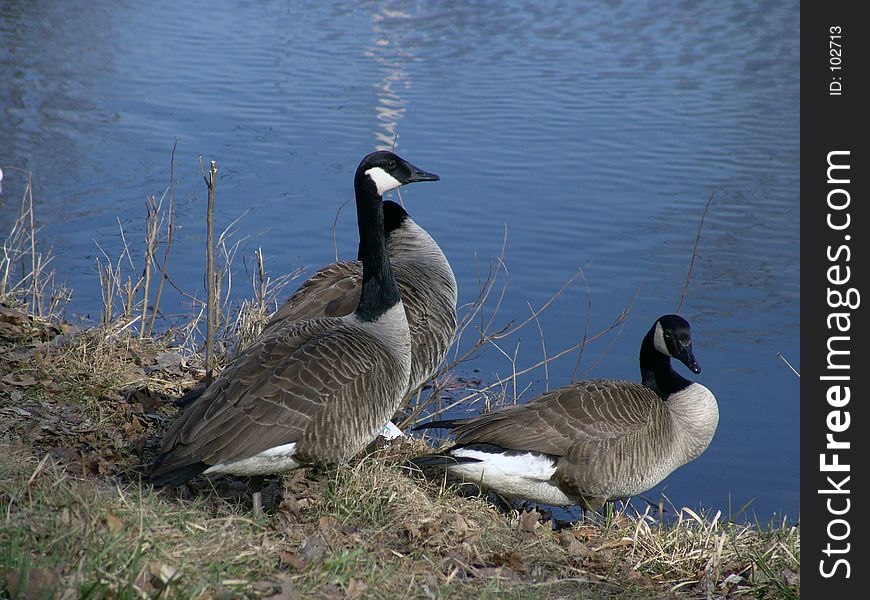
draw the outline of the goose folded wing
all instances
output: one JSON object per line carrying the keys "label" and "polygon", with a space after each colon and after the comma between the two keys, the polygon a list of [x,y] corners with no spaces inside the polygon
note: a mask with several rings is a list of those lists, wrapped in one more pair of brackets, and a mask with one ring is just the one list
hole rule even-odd
{"label": "goose folded wing", "polygon": [[571,385],[541,395],[529,402],[468,420],[455,428],[456,442],[460,444],[487,442],[509,449],[540,452],[556,456],[566,456],[576,443],[595,443],[606,439],[623,437],[648,426],[652,415],[654,393],[640,384],[626,381],[592,380]]}
{"label": "goose folded wing", "polygon": [[303,322],[294,327],[286,327],[259,340],[237,357],[194,405],[186,411],[164,438],[163,452],[179,449],[192,460],[215,464],[252,456],[268,449],[301,440],[312,423],[322,412],[346,403],[361,389],[367,389],[377,377],[378,351],[360,352],[360,335],[341,328],[316,326],[335,318]]}
{"label": "goose folded wing", "polygon": [[272,316],[264,329],[264,335],[270,334],[284,323],[324,317],[336,317],[350,314],[357,307],[362,287],[362,270],[361,263],[354,261],[340,261],[323,267],[302,284]]}

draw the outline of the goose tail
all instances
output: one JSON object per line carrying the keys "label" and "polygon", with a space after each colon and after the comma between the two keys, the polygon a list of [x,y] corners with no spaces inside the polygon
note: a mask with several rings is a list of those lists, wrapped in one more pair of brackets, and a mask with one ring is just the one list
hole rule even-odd
{"label": "goose tail", "polygon": [[453,466],[458,465],[481,462],[480,459],[469,457],[459,457],[446,454],[434,454],[430,455],[425,455],[413,458],[409,461],[411,465],[422,470],[433,467]]}
{"label": "goose tail", "polygon": [[416,425],[411,431],[416,431],[424,429],[433,429],[437,428],[452,429],[457,427],[463,423],[464,419],[455,419],[451,420],[436,420]]}

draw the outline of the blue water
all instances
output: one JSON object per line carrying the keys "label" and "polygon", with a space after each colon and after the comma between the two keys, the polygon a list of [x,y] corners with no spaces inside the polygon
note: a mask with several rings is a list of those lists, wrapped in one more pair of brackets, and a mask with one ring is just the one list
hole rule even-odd
{"label": "blue water", "polygon": [[[625,325],[585,349],[577,375],[636,379],[638,342],[657,316],[677,309],[703,208],[712,193],[683,312],[693,324],[696,355],[704,371],[697,378],[718,397],[722,421],[708,451],[646,495],[656,500],[663,491],[674,505],[737,511],[745,502],[760,519],[799,515],[799,380],[776,355],[781,352],[799,371],[799,15],[797,2],[438,2],[351,3],[281,2],[29,2],[0,1],[0,166],[6,173],[0,198],[0,231],[7,231],[16,214],[23,184],[16,167],[32,171],[41,237],[56,252],[54,267],[74,291],[69,318],[99,318],[95,239],[113,258],[120,252],[119,219],[134,249],[141,238],[145,196],[162,193],[169,180],[170,152],[176,140],[174,197],[178,224],[169,273],[182,288],[202,296],[205,193],[197,159],[218,161],[218,227],[244,215],[237,227],[241,239],[234,292],[240,298],[250,295],[242,262],[261,246],[274,276],[300,265],[313,269],[334,259],[332,223],[339,205],[352,197],[351,176],[362,155],[389,144],[418,166],[441,174],[442,181],[402,191],[408,212],[438,240],[456,271],[463,305],[476,298],[479,278],[509,233],[504,258],[510,281],[495,324],[525,319],[582,266],[590,294],[581,282],[562,294],[539,319],[546,353],[552,355],[581,339],[588,314],[590,332],[604,328],[629,307]],[[570,380],[578,358],[574,352],[520,378],[521,401]],[[545,351],[535,322],[499,345],[522,368],[536,363]],[[504,353],[492,347],[459,370],[491,382],[512,372]],[[341,257],[353,257],[357,242],[352,210],[339,215],[336,232]],[[186,315],[190,308],[181,297],[168,291],[161,307],[169,314]]]}

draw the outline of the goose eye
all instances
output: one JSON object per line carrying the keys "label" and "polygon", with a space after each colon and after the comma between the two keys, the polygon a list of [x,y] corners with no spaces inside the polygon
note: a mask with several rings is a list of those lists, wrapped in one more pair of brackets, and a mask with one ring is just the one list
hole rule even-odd
{"label": "goose eye", "polygon": [[388,169],[392,170],[396,168],[397,164],[395,160],[389,160],[386,165]]}

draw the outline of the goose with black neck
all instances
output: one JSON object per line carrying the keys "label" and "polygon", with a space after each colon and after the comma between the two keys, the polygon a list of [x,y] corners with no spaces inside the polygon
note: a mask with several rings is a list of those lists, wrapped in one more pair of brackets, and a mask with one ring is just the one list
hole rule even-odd
{"label": "goose with black neck", "polygon": [[166,432],[150,476],[156,485],[176,486],[202,473],[261,476],[309,465],[332,465],[349,459],[373,439],[400,404],[410,377],[410,338],[407,320],[386,250],[381,195],[408,183],[438,180],[438,176],[421,170],[392,152],[380,151],[367,155],[358,166],[354,178],[362,271],[362,288],[357,308],[347,316],[316,318],[284,323],[261,337],[235,357],[208,389],[183,412]]}
{"label": "goose with black neck", "polygon": [[701,373],[693,352],[689,322],[677,315],[664,315],[657,320],[642,340],[639,359],[642,383],[609,379],[597,379],[575,383],[547,392],[528,402],[469,419],[429,422],[417,429],[444,427],[455,433],[455,444],[443,453],[412,459],[416,466],[445,468],[452,476],[487,487],[504,496],[558,506],[580,505],[583,509],[598,509],[608,500],[633,496],[652,488],[679,467],[697,458],[710,445],[720,418],[715,397],[705,386],[682,377],[671,367],[671,358],[677,359],[695,374]]}

